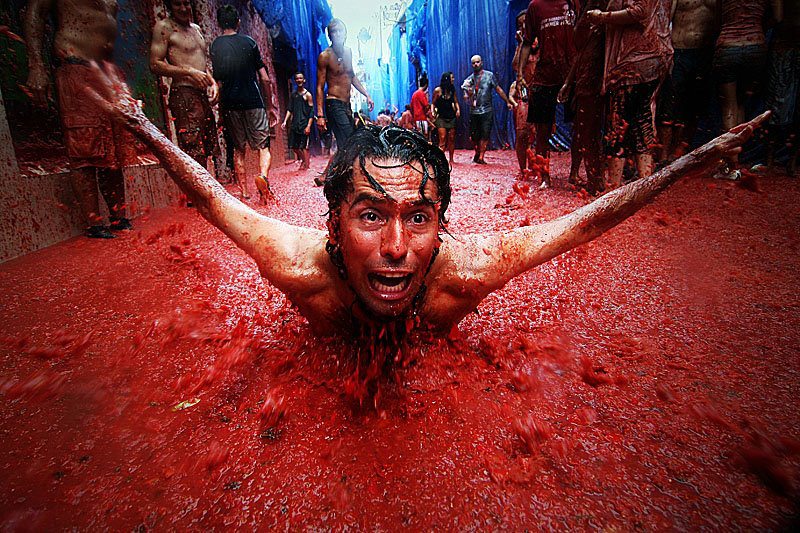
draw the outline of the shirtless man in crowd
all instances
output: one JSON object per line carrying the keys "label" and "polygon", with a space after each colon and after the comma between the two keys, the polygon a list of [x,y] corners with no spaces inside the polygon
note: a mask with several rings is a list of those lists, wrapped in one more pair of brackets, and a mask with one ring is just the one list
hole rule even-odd
{"label": "shirtless man in crowd", "polygon": [[[114,238],[113,231],[131,229],[131,223],[124,215],[125,190],[122,172],[123,155],[129,148],[130,137],[124,129],[113,124],[95,104],[86,100],[83,90],[90,62],[112,61],[114,43],[117,33],[117,4],[115,0],[31,0],[28,5],[24,26],[28,58],[29,74],[26,84],[37,105],[46,105],[50,90],[49,68],[44,64],[43,53],[45,25],[50,15],[54,11],[56,24],[53,55],[58,106],[69,160],[70,178],[86,228],[86,237],[107,239]],[[106,226],[100,216],[98,185],[110,213],[110,224]]]}
{"label": "shirtless man in crowd", "polygon": [[662,108],[659,112],[661,153],[658,158],[662,161],[669,161],[684,154],[694,135],[698,118],[709,108],[709,100],[713,90],[711,77],[712,61],[714,53],[714,44],[718,27],[717,0],[674,0],[672,4],[672,27],[671,34],[674,51],[672,72],[660,102]]}
{"label": "shirtless man in crowd", "polygon": [[97,70],[87,95],[107,108],[153,151],[169,174],[196,205],[199,213],[254,259],[262,275],[297,307],[318,334],[331,335],[357,331],[400,336],[417,326],[448,333],[490,293],[503,287],[511,279],[606,232],[640,209],[679,178],[705,172],[739,150],[757,126],[766,120],[768,112],[690,153],[654,175],[629,184],[555,220],[492,234],[443,236],[443,222],[451,195],[449,168],[445,154],[416,133],[392,126],[383,129],[371,125],[358,130],[337,152],[325,172],[324,193],[328,203],[327,231],[295,226],[255,211],[227,192],[206,170],[168,141],[159,130],[148,121],[114,72]]}
{"label": "shirtless man in crowd", "polygon": [[[347,33],[345,24],[341,20],[333,18],[327,27],[327,32],[332,44],[318,56],[317,73],[316,103],[317,109],[317,125],[320,130],[324,131],[329,128],[333,131],[337,144],[341,148],[353,133],[355,129],[350,101],[351,85],[366,97],[369,111],[373,111],[374,103],[369,94],[360,81],[355,75],[352,64],[352,50],[344,45]],[[327,97],[324,89],[327,82]]]}
{"label": "shirtless man in crowd", "polygon": [[193,22],[192,6],[190,0],[166,0],[168,17],[155,23],[150,50],[150,69],[154,74],[170,78],[169,109],[174,119],[180,148],[205,167],[209,156],[214,158],[214,168],[219,180],[221,167],[217,158],[219,151],[216,124],[211,107],[217,103],[218,97],[217,86],[208,70],[207,45],[199,26]]}

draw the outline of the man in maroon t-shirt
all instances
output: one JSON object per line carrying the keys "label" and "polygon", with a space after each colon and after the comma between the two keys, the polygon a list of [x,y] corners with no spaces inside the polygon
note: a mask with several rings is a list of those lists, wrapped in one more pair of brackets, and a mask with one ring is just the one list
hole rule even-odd
{"label": "man in maroon t-shirt", "polygon": [[420,132],[425,138],[429,140],[429,131],[430,105],[427,92],[428,88],[428,80],[427,75],[423,74],[420,78],[419,83],[419,87],[412,95],[411,103],[413,119],[415,123],[416,130]]}
{"label": "man in maroon t-shirt", "polygon": [[[541,177],[541,188],[546,188],[550,186],[548,141],[555,121],[555,109],[558,93],[569,71],[574,54],[573,31],[575,20],[575,5],[573,0],[532,0],[527,8],[524,39],[516,71],[520,73],[519,65],[525,65],[531,52],[532,43],[538,38],[539,48],[539,57],[534,71],[527,118],[528,122],[536,125],[536,139],[535,148],[537,155],[544,157],[545,162],[538,171]],[[518,74],[517,82],[522,85],[526,84],[524,79]]]}

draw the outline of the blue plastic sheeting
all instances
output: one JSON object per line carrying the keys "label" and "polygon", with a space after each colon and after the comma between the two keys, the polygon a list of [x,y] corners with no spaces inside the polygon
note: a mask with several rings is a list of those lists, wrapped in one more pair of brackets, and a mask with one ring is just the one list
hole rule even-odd
{"label": "blue plastic sheeting", "polygon": [[253,5],[266,25],[270,28],[273,38],[273,42],[284,42],[296,52],[296,62],[287,62],[286,68],[295,68],[304,73],[308,82],[307,86],[313,91],[316,86],[316,64],[319,53],[329,45],[325,32],[325,28],[333,16],[326,0],[252,0]]}
{"label": "blue plastic sheeting", "polygon": [[391,60],[389,65],[390,87],[389,99],[391,103],[398,106],[401,112],[405,105],[409,104],[415,81],[414,71],[408,59],[408,53],[407,34],[403,26],[397,25],[393,28],[389,41],[389,45]]}
{"label": "blue plastic sheeting", "polygon": [[[511,63],[516,45],[514,37],[516,15],[527,7],[529,0],[414,0],[406,10],[404,23],[395,26],[389,41],[391,53],[390,83],[391,100],[401,107],[408,102],[415,88],[416,63],[419,71],[426,71],[430,81],[430,97],[444,72],[454,72],[456,88],[472,73],[470,61],[471,55],[478,54],[483,58],[484,68],[493,72],[506,93],[514,79]],[[512,115],[500,97],[494,96],[495,126],[492,133],[491,146],[497,148],[514,144],[514,129]],[[457,132],[457,146],[471,147],[468,137],[469,111],[458,92],[462,113]],[[559,121],[554,144],[569,147],[570,128]]]}

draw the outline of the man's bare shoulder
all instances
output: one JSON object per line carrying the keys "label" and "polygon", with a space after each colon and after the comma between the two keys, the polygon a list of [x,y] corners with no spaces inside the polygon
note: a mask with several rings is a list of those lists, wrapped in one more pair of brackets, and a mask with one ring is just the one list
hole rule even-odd
{"label": "man's bare shoulder", "polygon": [[318,63],[322,64],[326,64],[326,65],[330,63],[331,59],[335,58],[335,54],[330,46],[321,52],[318,57]]}
{"label": "man's bare shoulder", "polygon": [[308,228],[303,228],[273,221],[277,227],[271,227],[256,238],[252,255],[256,262],[262,275],[280,289],[298,292],[316,291],[318,282],[327,277],[325,273],[329,270],[329,259],[325,250],[327,232]]}

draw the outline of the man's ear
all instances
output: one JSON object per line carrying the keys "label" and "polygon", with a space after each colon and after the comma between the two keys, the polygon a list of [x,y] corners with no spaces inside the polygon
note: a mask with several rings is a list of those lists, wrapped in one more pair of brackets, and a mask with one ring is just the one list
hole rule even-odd
{"label": "man's ear", "polygon": [[328,218],[326,223],[328,230],[328,240],[331,244],[336,245],[338,244],[339,236],[339,211],[337,210],[331,212]]}

